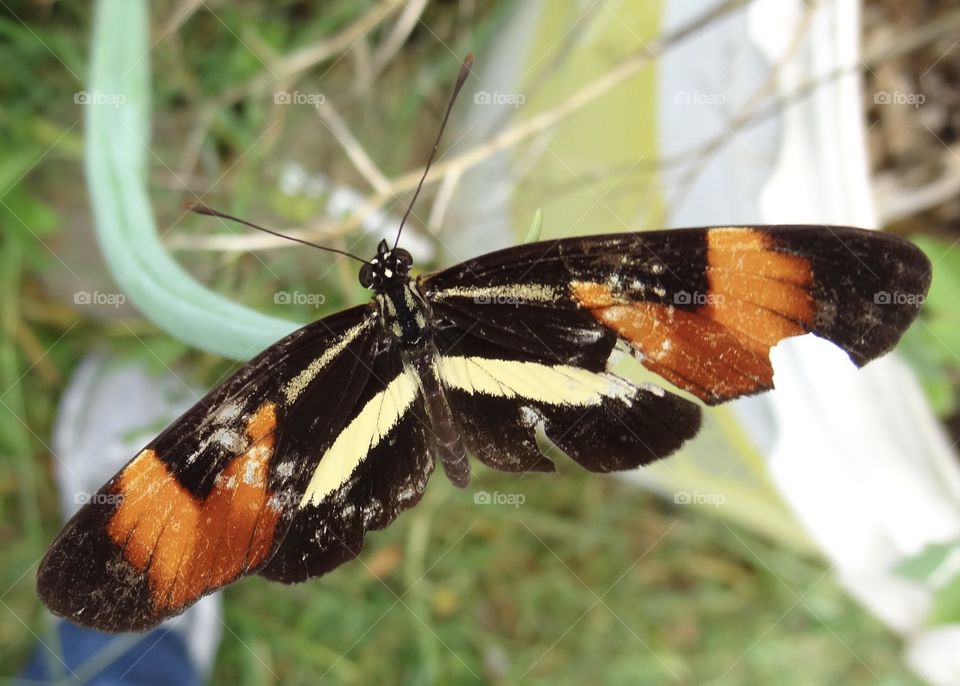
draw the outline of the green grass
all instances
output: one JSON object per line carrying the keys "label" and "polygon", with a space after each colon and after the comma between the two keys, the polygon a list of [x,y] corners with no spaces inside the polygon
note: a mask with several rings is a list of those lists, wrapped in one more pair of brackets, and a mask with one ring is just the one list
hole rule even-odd
{"label": "green grass", "polygon": [[[384,532],[370,535],[363,557],[325,578],[288,589],[249,579],[226,592],[227,620],[235,635],[226,640],[216,674],[226,683],[269,683],[275,673],[282,683],[313,683],[320,673],[332,683],[470,683],[476,674],[485,683],[570,683],[666,683],[705,683],[722,676],[721,684],[784,683],[784,676],[802,669],[804,684],[913,683],[897,659],[897,642],[846,598],[819,563],[801,559],[700,513],[678,511],[613,479],[584,474],[569,466],[559,474],[518,479],[482,471],[471,488],[526,496],[522,507],[475,505],[470,492],[460,493],[436,477],[424,502]],[[369,568],[391,570],[376,579]]]}
{"label": "green grass", "polygon": [[[516,683],[523,676],[528,683],[722,683],[915,684],[898,659],[898,641],[843,594],[821,562],[797,556],[700,511],[675,508],[614,479],[585,474],[558,457],[561,474],[520,478],[480,470],[471,489],[458,493],[439,475],[422,503],[384,532],[371,533],[363,557],[324,578],[290,588],[248,578],[226,591],[226,633],[214,674],[214,683],[263,684],[365,683]],[[57,399],[71,371],[86,352],[101,344],[156,366],[182,364],[199,383],[213,381],[230,363],[189,350],[127,310],[119,318],[96,319],[73,308],[67,292],[103,278],[103,266],[76,244],[92,241],[82,166],[82,113],[71,98],[83,85],[91,19],[86,4],[31,5],[16,18],[0,18],[0,55],[6,68],[0,82],[0,323],[0,556],[0,676],[13,674],[48,625],[32,584],[37,561],[60,526],[49,445]],[[340,0],[322,4],[240,2],[216,5],[216,16],[203,10],[152,50],[154,117],[149,193],[162,228],[178,216],[183,195],[171,170],[178,170],[191,134],[199,132],[203,145],[187,185],[195,192],[213,188],[209,203],[257,219],[271,216],[295,223],[304,209],[274,192],[281,159],[296,158],[344,184],[365,187],[341,151],[310,112],[285,113],[281,122],[265,97],[244,98],[228,107],[218,106],[220,95],[251,81],[264,69],[256,54],[285,53],[337,32],[374,3]],[[348,94],[336,104],[387,175],[423,161],[455,66],[449,51],[421,28],[368,93],[354,93],[351,60],[325,64],[295,85],[307,91],[327,68],[323,90]],[[329,271],[327,257],[293,249],[254,255],[182,254],[177,259],[213,289],[260,310],[305,321],[319,312],[275,308],[271,295],[283,286],[329,293],[328,310],[349,302],[357,295],[352,271]],[[459,55],[484,44],[505,4],[486,5],[468,26],[461,23],[456,2],[430,5],[424,19]],[[525,496],[521,507],[473,504],[478,489]],[[207,233],[220,229],[208,220],[191,217],[174,232]],[[180,3],[167,2],[153,7],[155,33]]]}

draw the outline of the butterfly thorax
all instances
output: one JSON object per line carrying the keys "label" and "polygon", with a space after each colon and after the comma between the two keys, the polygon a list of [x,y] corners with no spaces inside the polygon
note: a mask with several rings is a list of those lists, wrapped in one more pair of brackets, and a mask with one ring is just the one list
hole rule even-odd
{"label": "butterfly thorax", "polygon": [[400,342],[407,345],[416,345],[423,341],[427,333],[426,304],[410,282],[409,274],[412,258],[409,252],[401,248],[390,248],[386,241],[382,240],[378,245],[377,254],[360,269],[359,278],[361,285],[374,291],[377,305],[381,315],[384,329],[389,332]]}
{"label": "butterfly thorax", "polygon": [[415,288],[413,282],[406,278],[402,281],[392,282],[389,287],[376,292],[375,297],[385,330],[394,336],[402,345],[422,345],[429,334],[427,316],[427,305]]}
{"label": "butterfly thorax", "polygon": [[383,328],[400,343],[400,355],[405,373],[418,386],[424,414],[429,427],[427,439],[435,460],[440,462],[452,483],[462,488],[469,484],[470,470],[459,428],[454,418],[436,367],[438,353],[431,335],[429,306],[408,275],[412,259],[408,252],[398,248],[390,249],[385,241],[380,241],[377,256],[364,265],[360,272],[360,283],[374,291],[374,300],[379,311]]}

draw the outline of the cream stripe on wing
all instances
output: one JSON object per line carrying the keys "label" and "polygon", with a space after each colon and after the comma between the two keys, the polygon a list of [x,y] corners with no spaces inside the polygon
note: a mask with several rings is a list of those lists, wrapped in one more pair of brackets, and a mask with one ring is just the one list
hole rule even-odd
{"label": "cream stripe on wing", "polygon": [[356,416],[336,438],[331,446],[321,458],[299,504],[300,509],[309,504],[316,505],[347,482],[352,474],[368,455],[388,434],[397,424],[416,398],[419,386],[409,373],[403,371],[382,391],[371,398]]}
{"label": "cream stripe on wing", "polygon": [[479,304],[503,304],[514,305],[532,302],[544,302],[551,303],[558,300],[560,291],[557,287],[551,285],[531,283],[533,284],[520,284],[466,287],[462,286],[455,286],[438,290],[431,295],[433,299],[442,301],[448,298],[472,298]]}
{"label": "cream stripe on wing", "polygon": [[288,406],[297,400],[300,395],[325,367],[368,327],[374,322],[374,317],[368,317],[355,326],[350,328],[338,339],[329,345],[322,355],[314,360],[295,377],[288,382],[283,388],[285,402]]}
{"label": "cream stripe on wing", "polygon": [[451,356],[438,358],[437,373],[447,387],[460,389],[472,394],[476,393],[504,397],[517,397],[549,404],[586,406],[599,404],[603,397],[619,398],[627,401],[635,395],[637,388],[613,375],[596,373],[578,367],[565,365],[547,365],[534,362],[503,360],[478,357]]}

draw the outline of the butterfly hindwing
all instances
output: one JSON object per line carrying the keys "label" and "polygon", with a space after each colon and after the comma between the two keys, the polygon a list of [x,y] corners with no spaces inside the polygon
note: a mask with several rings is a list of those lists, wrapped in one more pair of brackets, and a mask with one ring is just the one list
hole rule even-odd
{"label": "butterfly hindwing", "polygon": [[311,449],[321,454],[320,461],[305,462],[297,480],[299,497],[290,528],[269,563],[258,573],[272,580],[290,583],[321,575],[359,554],[366,531],[385,528],[399,513],[419,502],[434,466],[428,438],[429,425],[423,413],[423,402],[416,380],[404,369],[396,343],[384,335],[375,339],[375,346],[364,359],[369,367],[332,384],[328,392],[335,405],[324,407],[325,414],[317,415],[319,408],[304,405],[295,421],[323,421],[327,433]]}
{"label": "butterfly hindwing", "polygon": [[447,355],[440,356],[438,367],[452,407],[460,422],[466,444],[475,455],[488,466],[510,472],[553,471],[553,464],[541,454],[535,440],[535,428],[541,424],[547,438],[583,467],[591,471],[606,472],[633,469],[675,452],[683,442],[696,434],[700,425],[700,408],[693,403],[649,385],[637,386],[608,372],[595,372],[575,366],[506,359],[506,355],[482,357]]}
{"label": "butterfly hindwing", "polygon": [[555,467],[536,445],[536,428],[541,425],[548,438],[582,466],[593,471],[610,471],[634,468],[675,451],[687,439],[694,436],[700,425],[700,408],[680,398],[650,387],[636,387],[605,372],[618,335],[599,325],[592,315],[565,296],[566,274],[555,269],[538,270],[536,261],[527,261],[527,245],[479,258],[423,279],[420,286],[431,307],[435,341],[440,354],[438,366],[453,413],[457,417],[466,444],[473,455],[490,467],[511,472],[553,471]]}
{"label": "butterfly hindwing", "polygon": [[647,368],[711,404],[772,388],[769,349],[783,338],[813,332],[838,344],[859,366],[889,350],[916,316],[930,280],[930,265],[924,255],[909,243],[880,233],[844,227],[727,227],[616,234],[535,243],[491,253],[422,279],[420,286],[437,315],[437,329],[449,328],[448,338],[465,348],[482,348],[484,338],[505,341],[517,354],[546,361],[573,361],[594,371],[603,368],[617,341],[624,342]]}

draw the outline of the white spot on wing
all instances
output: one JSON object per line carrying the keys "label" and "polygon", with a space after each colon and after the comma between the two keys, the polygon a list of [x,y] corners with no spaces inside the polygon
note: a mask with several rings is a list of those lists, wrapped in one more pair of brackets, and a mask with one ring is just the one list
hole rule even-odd
{"label": "white spot on wing", "polygon": [[255,459],[247,459],[244,465],[244,472],[243,479],[244,483],[251,486],[255,486],[259,485],[259,480],[257,474],[259,465],[259,461]]}
{"label": "white spot on wing", "polygon": [[247,446],[247,441],[236,432],[225,429],[219,429],[213,435],[213,440],[226,450],[232,453],[237,454],[244,452]]}
{"label": "white spot on wing", "polygon": [[414,498],[417,494],[417,490],[414,485],[409,483],[397,493],[397,498],[402,502],[406,502]]}
{"label": "white spot on wing", "polygon": [[215,424],[222,424],[227,423],[239,416],[241,409],[239,405],[235,402],[231,402],[224,405],[214,414],[212,419]]}
{"label": "white spot on wing", "polygon": [[662,388],[653,384],[645,383],[640,386],[641,389],[654,395],[661,398],[665,397],[666,391]]}
{"label": "white spot on wing", "polygon": [[375,500],[371,500],[363,512],[364,526],[368,528],[373,520],[382,513],[383,509],[382,502]]}
{"label": "white spot on wing", "polygon": [[532,427],[536,425],[540,420],[539,414],[532,408],[528,406],[521,406],[520,411],[521,419],[525,426]]}
{"label": "white spot on wing", "polygon": [[571,331],[572,335],[568,336],[569,339],[582,345],[588,345],[598,341],[604,336],[604,331],[598,328],[590,329],[582,328],[584,329],[575,329]]}

